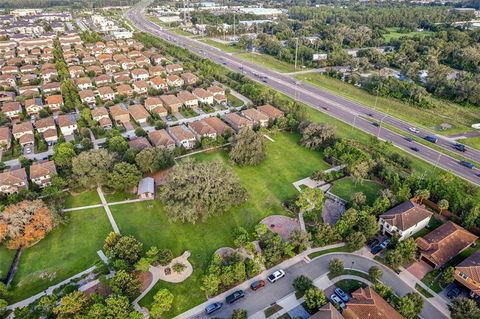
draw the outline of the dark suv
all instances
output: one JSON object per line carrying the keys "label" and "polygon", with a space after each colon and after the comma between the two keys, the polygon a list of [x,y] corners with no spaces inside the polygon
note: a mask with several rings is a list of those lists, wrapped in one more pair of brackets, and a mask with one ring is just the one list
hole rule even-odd
{"label": "dark suv", "polygon": [[240,299],[244,297],[244,291],[240,290],[236,291],[226,297],[226,302],[230,304],[231,304]]}

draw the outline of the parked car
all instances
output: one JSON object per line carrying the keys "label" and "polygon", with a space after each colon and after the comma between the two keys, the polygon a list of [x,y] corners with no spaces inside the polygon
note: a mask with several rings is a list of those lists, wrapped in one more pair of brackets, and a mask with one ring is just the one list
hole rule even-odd
{"label": "parked car", "polygon": [[473,163],[463,160],[459,162],[461,163],[460,164],[468,168],[473,169],[475,168],[475,165]]}
{"label": "parked car", "polygon": [[213,313],[218,310],[222,308],[223,304],[222,302],[215,302],[209,305],[205,308],[205,313],[208,315]]}
{"label": "parked car", "polygon": [[334,305],[338,305],[340,308],[344,308],[345,307],[345,303],[335,294],[332,294],[330,298],[330,299]]}
{"label": "parked car", "polygon": [[348,302],[350,298],[349,297],[342,289],[337,287],[336,289],[335,287],[335,292],[338,297],[340,297],[341,300],[345,302]]}
{"label": "parked car", "polygon": [[373,238],[375,239],[369,240],[367,244],[369,248],[373,248],[375,246],[379,244],[379,240],[377,238]]}
{"label": "parked car", "polygon": [[240,299],[244,297],[244,295],[245,295],[243,290],[238,290],[234,292],[226,297],[226,302],[230,304],[231,304]]}
{"label": "parked car", "polygon": [[413,127],[409,127],[409,131],[413,132],[414,133],[418,133],[421,131],[417,128]]}
{"label": "parked car", "polygon": [[429,135],[428,135],[424,137],[424,139],[432,143],[437,143],[438,139],[437,137]]}
{"label": "parked car", "polygon": [[420,151],[419,148],[415,147],[410,147],[410,149],[416,152],[419,152]]}
{"label": "parked car", "polygon": [[460,295],[460,290],[456,287],[455,287],[451,289],[447,292],[447,297],[451,299],[453,299]]}
{"label": "parked car", "polygon": [[250,288],[255,291],[265,286],[265,281],[263,280],[257,280],[259,281],[255,281],[251,283]]}
{"label": "parked car", "polygon": [[457,142],[454,146],[455,149],[459,151],[464,152],[466,151],[466,149],[465,145],[458,143]]}
{"label": "parked car", "polygon": [[388,238],[384,240],[380,245],[382,248],[383,249],[387,247],[390,242],[390,238],[389,240]]}
{"label": "parked car", "polygon": [[282,270],[278,270],[274,272],[267,277],[270,282],[273,283],[274,283],[278,280],[285,276],[285,272]]}
{"label": "parked car", "polygon": [[383,251],[383,248],[379,245],[374,246],[371,250],[371,253],[374,255],[378,254],[382,249]]}

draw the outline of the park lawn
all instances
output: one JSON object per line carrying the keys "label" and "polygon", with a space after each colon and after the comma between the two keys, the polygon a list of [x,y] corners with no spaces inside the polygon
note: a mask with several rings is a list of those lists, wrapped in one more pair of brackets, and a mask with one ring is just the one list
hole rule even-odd
{"label": "park lawn", "polygon": [[92,189],[92,190],[85,191],[77,194],[68,194],[65,198],[65,203],[64,208],[70,208],[86,206],[98,204],[101,204],[101,201],[96,189]]}
{"label": "park lawn", "polygon": [[256,53],[246,53],[240,53],[235,55],[235,56],[248,61],[254,63],[258,64],[262,66],[281,73],[287,73],[291,72],[300,71],[302,67],[297,67],[296,71],[293,64],[283,61],[279,60],[272,56],[266,54]]}
{"label": "park lawn", "polygon": [[118,202],[126,200],[135,199],[137,198],[136,193],[129,193],[120,191],[116,191],[112,193],[108,193],[104,191],[104,195],[107,202],[111,203]]}
{"label": "park lawn", "polygon": [[386,43],[390,42],[392,40],[396,40],[402,37],[413,37],[417,35],[424,35],[422,36],[428,35],[433,33],[430,31],[418,31],[404,32],[400,32],[399,28],[391,27],[393,28],[387,28],[388,33],[387,33],[383,36],[384,38]]}
{"label": "park lawn", "polygon": [[[99,259],[96,252],[102,248],[104,239],[112,229],[107,217],[103,208],[95,208],[68,213],[69,220],[67,224],[60,225],[37,244],[25,250],[21,257],[18,269],[12,284],[12,302],[17,302],[35,294],[78,273],[91,267]],[[53,279],[46,278],[42,279],[40,275],[52,276]]]}
{"label": "park lawn", "polygon": [[457,141],[459,142],[476,149],[479,150],[480,150],[480,136],[476,136],[478,137],[465,138]]}
{"label": "park lawn", "polygon": [[[329,168],[327,164],[323,162],[321,153],[305,149],[297,144],[300,136],[296,134],[283,133],[269,134],[276,142],[267,141],[267,160],[255,167],[232,167],[249,194],[249,199],[245,204],[219,216],[213,217],[204,222],[199,222],[194,225],[186,223],[170,223],[165,215],[163,205],[159,202],[142,202],[125,205],[112,206],[111,209],[122,234],[132,234],[145,244],[145,249],[154,244],[160,248],[170,248],[176,256],[187,250],[191,251],[192,255],[190,259],[194,268],[193,275],[181,284],[170,284],[161,282],[144,298],[140,301],[140,305],[149,307],[155,293],[160,289],[165,287],[171,290],[175,297],[173,309],[166,317],[172,317],[204,301],[206,296],[200,289],[201,279],[215,250],[225,246],[232,246],[233,237],[232,233],[236,227],[241,226],[251,231],[264,217],[274,214],[287,214],[282,207],[282,201],[292,198],[298,194],[292,184],[295,181],[308,176],[316,170]],[[199,160],[209,161],[218,160],[229,166],[226,153],[222,151],[204,153],[194,156]]]}
{"label": "park lawn", "polygon": [[358,181],[356,184],[352,177],[346,177],[341,179],[334,182],[330,192],[345,200],[349,202],[352,194],[356,192],[362,192],[366,195],[367,203],[372,204],[375,200],[378,195],[378,192],[384,188],[380,183],[369,180]]}
{"label": "park lawn", "polygon": [[[415,125],[436,131],[436,133],[443,135],[448,135],[471,131],[471,123],[476,123],[480,121],[480,114],[476,109],[437,99],[433,99],[436,108],[429,110],[420,108],[392,98],[379,97],[375,104],[376,96],[371,94],[364,90],[339,80],[317,73],[307,74],[297,75],[296,78],[359,103],[368,107],[374,108]],[[441,131],[436,129],[441,123],[448,123],[454,126],[450,129]]]}
{"label": "park lawn", "polygon": [[226,95],[228,100],[232,107],[239,107],[244,105],[244,102],[240,99],[230,93],[227,93]]}
{"label": "park lawn", "polygon": [[225,52],[230,53],[239,53],[245,51],[240,48],[234,45],[225,44],[212,39],[203,39],[201,41],[209,45],[217,48]]}
{"label": "park lawn", "polygon": [[6,277],[15,254],[16,250],[7,249],[5,246],[0,246],[0,281],[2,281]]}

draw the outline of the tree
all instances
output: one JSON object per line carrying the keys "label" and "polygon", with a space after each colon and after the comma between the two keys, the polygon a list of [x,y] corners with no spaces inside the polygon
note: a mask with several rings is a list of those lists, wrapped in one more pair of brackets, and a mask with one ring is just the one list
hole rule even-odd
{"label": "tree", "polygon": [[394,268],[398,268],[398,266],[402,263],[403,259],[403,258],[399,251],[397,250],[391,250],[387,251],[385,259],[388,264]]}
{"label": "tree", "polygon": [[337,276],[344,272],[344,265],[343,261],[337,258],[336,258],[329,261],[329,271],[332,275],[333,276]]}
{"label": "tree", "polygon": [[399,313],[403,315],[407,319],[411,319],[416,318],[421,311],[423,307],[423,299],[417,292],[413,292],[399,298],[398,303],[397,301],[397,306]]}
{"label": "tree", "polygon": [[115,274],[109,281],[109,285],[111,289],[114,294],[123,295],[127,297],[131,301],[137,297],[140,292],[140,283],[138,279],[134,275],[129,273],[124,270],[118,270]]}
{"label": "tree", "polygon": [[480,217],[480,205],[476,205],[469,210],[471,211],[465,211],[462,215],[462,225],[466,228],[470,229],[476,225]]}
{"label": "tree", "polygon": [[296,292],[301,295],[304,295],[307,290],[313,287],[314,287],[313,282],[310,278],[304,275],[299,275],[301,276],[296,277],[293,282],[292,284]]}
{"label": "tree", "polygon": [[159,170],[172,166],[174,163],[173,153],[164,147],[156,147],[152,148],[146,148],[141,151],[135,156],[135,160],[137,165],[143,173],[153,173]]}
{"label": "tree", "polygon": [[440,208],[440,214],[444,211],[448,209],[449,208],[449,204],[448,200],[444,199],[442,199],[437,203],[439,210]]}
{"label": "tree", "polygon": [[235,163],[241,166],[257,165],[261,162],[266,158],[264,138],[260,133],[256,132],[251,129],[246,127],[247,128],[242,128],[234,138],[232,142],[232,148],[229,154],[230,159]]}
{"label": "tree", "polygon": [[417,246],[414,239],[413,238],[409,238],[405,240],[398,243],[395,249],[396,249],[401,256],[403,260],[403,262],[408,261],[413,261],[415,258],[416,253],[417,249]]}
{"label": "tree", "polygon": [[235,236],[234,243],[235,247],[239,247],[237,248],[244,247],[250,241],[250,237],[248,232],[245,228],[241,227],[237,227],[234,232],[234,238]]}
{"label": "tree", "polygon": [[53,160],[54,160],[56,167],[62,170],[67,170],[71,168],[72,164],[72,160],[76,155],[74,144],[67,142],[64,143],[60,143],[54,146]]}
{"label": "tree", "polygon": [[128,143],[124,137],[120,135],[116,135],[118,136],[114,136],[108,140],[107,145],[107,147],[108,151],[116,153],[120,155],[123,155],[129,147]]}
{"label": "tree", "polygon": [[230,319],[246,319],[248,318],[248,314],[246,310],[242,309],[235,309],[230,317]]}
{"label": "tree", "polygon": [[321,212],[322,210],[325,199],[323,190],[319,188],[305,188],[300,194],[295,202],[295,204],[301,212],[306,212],[311,210],[315,210],[317,212]]}
{"label": "tree", "polygon": [[[143,318],[143,316],[140,317],[138,312],[133,310],[133,308],[127,297],[122,295],[109,295],[105,300],[105,304],[104,308],[105,312],[105,318],[127,318],[131,319],[138,318]],[[92,318],[103,318],[99,316],[96,316]]]}
{"label": "tree", "polygon": [[316,287],[312,287],[306,291],[304,296],[305,304],[309,311],[311,312],[315,312],[317,311],[328,302],[326,297],[322,290]]}
{"label": "tree", "polygon": [[316,150],[321,149],[333,143],[335,139],[335,129],[332,125],[328,124],[320,123],[311,123],[301,131],[302,137],[300,143],[307,148]]}
{"label": "tree", "polygon": [[160,193],[160,199],[165,203],[167,215],[170,220],[195,223],[199,220],[205,220],[209,217],[222,213],[233,207],[242,204],[247,198],[247,193],[233,172],[223,164],[217,161],[213,162],[197,162],[191,159],[185,159],[173,168],[168,176]]}
{"label": "tree", "polygon": [[426,189],[420,189],[415,192],[415,197],[420,201],[427,200],[430,196],[430,190]]}
{"label": "tree", "polygon": [[171,250],[167,249],[162,249],[158,254],[158,261],[160,265],[165,266],[169,264],[173,259],[173,254]]}
{"label": "tree", "polygon": [[62,297],[60,301],[59,305],[54,308],[54,312],[57,316],[58,319],[63,319],[80,318],[82,314],[84,314],[87,308],[88,300],[84,293],[79,291],[75,291]]}
{"label": "tree", "polygon": [[0,244],[5,240],[7,248],[14,249],[27,247],[44,238],[54,227],[54,222],[52,214],[50,210],[42,200],[25,200],[18,203],[7,206],[0,215]]}
{"label": "tree", "polygon": [[304,231],[300,229],[294,229],[290,234],[289,240],[291,244],[295,247],[296,253],[299,253],[307,249],[311,244],[311,234],[308,232]]}
{"label": "tree", "polygon": [[380,280],[383,274],[383,272],[380,268],[376,266],[372,266],[371,268],[370,266],[368,273],[369,271],[369,276],[372,282],[374,283]]}
{"label": "tree", "polygon": [[161,318],[162,314],[170,310],[173,303],[174,297],[172,293],[167,289],[161,289],[161,290],[157,292],[154,296],[152,305],[150,311],[150,315],[154,318]]}
{"label": "tree", "polygon": [[38,302],[37,307],[41,314],[45,316],[46,317],[52,317],[53,313],[53,311],[56,305],[58,300],[56,295],[49,295],[47,296],[43,296]]}
{"label": "tree", "polygon": [[349,234],[346,239],[346,246],[351,249],[355,251],[361,248],[365,245],[366,241],[366,239],[365,235],[361,232],[354,232],[350,234]]}
{"label": "tree", "polygon": [[448,267],[442,272],[441,279],[442,286],[445,287],[452,283],[453,283],[454,279],[455,271],[454,273],[454,268],[450,266],[451,267]]}
{"label": "tree", "polygon": [[80,187],[87,189],[93,188],[99,185],[105,185],[107,182],[109,173],[113,164],[113,156],[106,150],[101,149],[97,150],[92,150],[80,153],[79,155],[72,160],[72,165],[73,179],[77,182]]}
{"label": "tree", "polygon": [[365,204],[367,199],[366,196],[363,192],[356,192],[351,196],[351,200],[355,208],[359,208]]}
{"label": "tree", "polygon": [[105,253],[110,259],[115,260],[119,259],[125,261],[128,265],[132,266],[138,261],[143,250],[143,244],[137,240],[132,236],[122,236],[116,233],[112,232],[107,236],[104,245],[104,249]]}
{"label": "tree", "polygon": [[451,312],[451,319],[464,319],[469,318],[476,319],[480,318],[480,310],[475,301],[471,299],[463,298],[457,298],[452,301],[449,307]]}
{"label": "tree", "polygon": [[319,223],[315,225],[314,234],[313,232],[314,240],[313,238],[314,242],[317,246],[324,246],[334,242],[341,239],[341,237],[336,231],[335,233],[334,229],[328,224]]}
{"label": "tree", "polygon": [[205,293],[207,298],[211,296],[213,296],[217,294],[221,281],[219,277],[217,275],[213,274],[207,274],[209,275],[205,275],[202,279],[202,283],[201,288]]}
{"label": "tree", "polygon": [[136,186],[137,186],[139,182],[142,178],[142,173],[138,170],[137,166],[129,163],[122,162],[114,165],[113,171],[109,174],[108,179],[108,185],[116,190],[126,191],[131,190]]}

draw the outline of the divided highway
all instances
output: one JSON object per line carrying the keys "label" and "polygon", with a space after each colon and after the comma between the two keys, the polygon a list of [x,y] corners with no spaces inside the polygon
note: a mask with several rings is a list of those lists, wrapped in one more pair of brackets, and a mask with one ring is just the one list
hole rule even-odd
{"label": "divided highway", "polygon": [[[373,122],[385,123],[398,129],[409,133],[409,124],[403,121],[378,111],[373,110],[360,104],[305,83],[300,83],[291,76],[279,73],[262,67],[256,64],[245,61],[202,42],[167,31],[145,17],[145,8],[152,2],[150,0],[140,2],[129,10],[126,14],[126,18],[140,30],[152,34],[172,43],[196,53],[225,66],[233,71],[242,73],[249,77],[312,107],[366,132],[376,136],[381,139],[390,141],[397,147],[434,165],[450,171],[460,177],[475,184],[480,185],[480,169],[471,169],[460,164],[458,159],[453,158],[446,154],[419,143],[407,141],[404,136],[389,130],[381,125],[376,127]],[[444,149],[457,154],[467,159],[480,163],[480,151],[469,148],[465,153],[459,152],[453,148],[454,142],[445,137],[438,136],[438,141],[436,145]],[[421,137],[434,134],[422,129],[417,134]],[[411,147],[415,147],[419,151],[413,151]]]}

